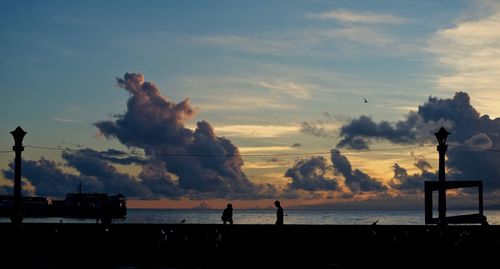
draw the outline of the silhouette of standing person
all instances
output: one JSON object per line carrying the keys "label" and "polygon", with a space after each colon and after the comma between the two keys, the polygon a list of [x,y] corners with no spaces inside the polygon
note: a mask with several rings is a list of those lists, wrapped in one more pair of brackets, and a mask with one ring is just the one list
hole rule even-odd
{"label": "silhouette of standing person", "polygon": [[276,225],[278,225],[280,226],[284,224],[284,215],[283,208],[281,206],[279,201],[275,201],[274,203],[277,208],[276,221]]}
{"label": "silhouette of standing person", "polygon": [[223,222],[223,224],[226,224],[226,222],[229,222],[229,224],[233,224],[233,220],[232,215],[233,217],[233,211],[232,204],[230,203],[228,203],[226,208],[224,210],[221,218]]}

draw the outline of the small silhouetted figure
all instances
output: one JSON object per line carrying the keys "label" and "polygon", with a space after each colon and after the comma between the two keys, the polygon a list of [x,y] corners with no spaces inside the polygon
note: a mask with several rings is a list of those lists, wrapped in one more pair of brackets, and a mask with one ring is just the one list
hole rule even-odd
{"label": "small silhouetted figure", "polygon": [[365,99],[367,98],[364,98],[364,103],[368,103],[369,102]]}
{"label": "small silhouetted figure", "polygon": [[229,222],[229,224],[233,224],[233,210],[232,205],[230,202],[224,210],[221,218],[223,222],[223,224],[226,224],[226,222]]}
{"label": "small silhouetted figure", "polygon": [[481,221],[481,225],[485,226],[489,226],[489,224],[487,220],[487,217],[486,216],[482,216]]}
{"label": "small silhouetted figure", "polygon": [[378,218],[376,221],[371,224],[372,225],[377,225],[378,221],[379,222]]}
{"label": "small silhouetted figure", "polygon": [[277,208],[276,221],[276,225],[283,225],[284,223],[284,215],[283,208],[281,206],[279,201],[275,201],[274,203]]}

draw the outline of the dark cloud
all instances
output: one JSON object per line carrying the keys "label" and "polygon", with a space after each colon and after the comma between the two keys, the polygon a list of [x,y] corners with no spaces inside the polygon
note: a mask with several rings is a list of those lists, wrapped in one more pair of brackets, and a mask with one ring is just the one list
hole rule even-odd
{"label": "dark cloud", "polygon": [[98,151],[89,148],[83,149],[76,151],[95,158],[113,163],[118,164],[124,165],[137,164],[146,164],[147,160],[143,158],[136,156],[128,156],[131,154],[126,152],[118,150],[113,149],[109,149],[105,151]]}
{"label": "dark cloud", "polygon": [[291,146],[291,147],[296,148],[298,148],[302,146],[302,144],[297,142],[298,143],[293,143]]}
{"label": "dark cloud", "polygon": [[[470,103],[470,98],[468,94],[464,92],[457,92],[452,99],[440,99],[436,97],[429,97],[428,102],[418,107],[418,113],[424,122],[433,122],[446,121],[451,123],[450,126],[445,126],[449,131],[453,131],[454,135],[450,137],[450,141],[463,141],[478,133],[476,132],[484,127],[489,128],[491,123],[488,116],[482,120],[480,115]],[[440,126],[436,126],[431,132],[437,131]]]}
{"label": "dark cloud", "polygon": [[192,108],[188,98],[177,104],[167,99],[161,95],[158,88],[155,84],[148,82],[144,82],[144,78],[142,74],[126,73],[123,79],[117,77],[118,85],[132,94],[127,103],[127,111],[122,115],[116,115],[117,120],[109,121],[102,121],[95,124],[96,126],[104,136],[111,138],[115,137],[126,146],[139,148],[153,151],[159,145],[170,146],[177,148],[176,145],[181,145],[181,147],[187,145],[192,137],[193,131],[184,127],[183,123],[195,115],[196,109]]}
{"label": "dark cloud", "polygon": [[[185,127],[185,123],[195,115],[196,109],[192,107],[188,98],[177,104],[161,95],[157,86],[149,82],[145,82],[142,74],[128,73],[122,78],[117,78],[118,85],[132,94],[127,103],[127,110],[115,120],[102,121],[94,124],[106,138],[117,138],[120,142],[129,147],[139,148],[151,156],[147,160],[155,163],[155,168],[148,166],[148,171],[143,174],[149,183],[151,179],[150,174],[155,174],[155,177],[164,178],[167,182],[175,175],[178,187],[193,195],[201,195],[206,192],[213,197],[253,197],[260,194],[268,195],[274,191],[265,186],[255,185],[250,182],[242,170],[243,161],[236,146],[228,139],[216,136],[211,125],[205,121],[199,121],[194,131]],[[164,187],[170,190],[170,185],[167,183]],[[185,155],[181,157],[173,157],[172,155]],[[157,169],[154,173],[151,169]],[[192,192],[200,192],[196,194]]]}
{"label": "dark cloud", "polygon": [[368,149],[369,147],[368,143],[362,138],[358,137],[354,137],[348,136],[346,137],[344,137],[337,145],[338,148],[346,148],[353,149],[357,150]]}
{"label": "dark cloud", "polygon": [[285,177],[289,177],[292,181],[288,184],[288,189],[296,190],[317,191],[342,191],[339,185],[339,179],[333,176],[338,175],[344,177],[345,186],[352,192],[348,193],[349,197],[362,192],[385,192],[388,188],[377,180],[371,177],[359,169],[353,169],[348,159],[340,153],[341,152],[335,149],[331,151],[331,165],[326,158],[319,156],[314,156],[307,159],[298,160],[293,167],[288,169],[285,173]]}
{"label": "dark cloud", "polygon": [[307,134],[313,135],[317,137],[331,138],[333,135],[331,131],[327,130],[319,124],[308,122],[302,122],[300,129],[301,132]]}
{"label": "dark cloud", "polygon": [[[35,188],[35,194],[45,196],[62,196],[67,193],[77,191],[80,182],[85,192],[97,192],[120,193],[133,197],[140,198],[151,198],[153,193],[137,179],[128,174],[119,172],[116,168],[109,163],[106,156],[102,156],[99,152],[88,149],[79,151],[63,151],[62,158],[67,162],[66,166],[76,169],[79,174],[75,174],[63,171],[57,163],[43,158],[37,161],[27,160],[22,160],[22,176],[28,180]],[[10,162],[9,169],[2,171],[6,178],[13,178],[14,165]]]}
{"label": "dark cloud", "polygon": [[[352,120],[350,117],[340,114],[331,114],[327,112],[323,112],[322,115],[323,117],[321,119],[314,121],[306,121],[302,122],[299,131],[305,134],[312,135],[316,137],[330,139],[334,138],[338,136],[338,130],[333,128],[334,125],[349,122]],[[344,144],[348,145],[350,141],[345,141]],[[357,140],[353,142],[357,142],[359,147],[359,139],[355,139]]]}
{"label": "dark cloud", "polygon": [[472,107],[468,94],[464,92],[457,92],[452,99],[440,99],[436,97],[430,97],[426,103],[418,107],[417,112],[409,112],[406,116],[406,120],[398,121],[393,123],[385,121],[377,123],[367,116],[362,116],[341,127],[341,136],[347,140],[355,138],[372,139],[384,139],[394,143],[407,144],[415,144],[434,140],[433,133],[443,126],[454,134],[449,141],[458,141],[462,142],[471,137],[478,134],[480,130],[484,130],[486,134],[493,129],[497,131],[500,130],[499,121],[490,120],[488,116],[482,116]]}
{"label": "dark cloud", "polygon": [[67,162],[67,164],[75,169],[79,172],[81,177],[94,179],[99,185],[100,189],[107,192],[114,193],[121,193],[129,196],[143,198],[148,198],[152,196],[150,190],[142,185],[138,180],[129,174],[120,172],[113,165],[99,157],[101,156],[92,154],[88,151],[72,152],[63,152],[62,155],[63,159]]}
{"label": "dark cloud", "polygon": [[350,199],[354,197],[355,195],[354,193],[350,192],[343,192],[340,197],[344,199]]}
{"label": "dark cloud", "polygon": [[[79,176],[67,173],[62,170],[56,162],[42,158],[38,161],[28,160],[22,160],[22,176],[27,179],[35,188],[35,192],[37,195],[50,196],[61,196],[69,192],[76,192],[81,181],[84,187],[90,191],[102,191],[102,186],[96,178],[92,177]],[[10,162],[9,165],[9,169],[1,171],[6,178],[13,179],[14,177],[14,163]]]}
{"label": "dark cloud", "polygon": [[280,197],[282,197],[285,199],[296,199],[301,198],[304,196],[299,192],[301,192],[300,190],[288,188],[286,188],[282,190],[280,194]]}
{"label": "dark cloud", "polygon": [[285,161],[281,159],[276,157],[274,157],[266,159],[266,162],[275,163],[279,163]]}
{"label": "dark cloud", "polygon": [[287,161],[283,159],[275,157],[270,157],[272,158],[264,159],[266,162],[273,163],[277,164],[283,167],[286,166],[288,166],[290,163]]}
{"label": "dark cloud", "polygon": [[[435,97],[430,97],[425,104],[419,106],[417,112],[410,112],[404,120],[393,123],[385,122],[375,123],[370,117],[362,116],[341,127],[341,134],[343,138],[338,146],[347,147],[351,144],[343,141],[350,141],[354,139],[362,139],[366,142],[382,139],[395,143],[404,144],[435,143],[434,133],[442,126],[451,132],[446,143],[450,145],[447,152],[447,178],[451,180],[483,180],[485,185],[485,191],[492,191],[500,187],[500,156],[494,150],[500,150],[500,118],[492,119],[487,115],[482,115],[471,105],[469,95],[464,92],[457,92],[451,99],[442,99]],[[479,150],[467,149],[459,146],[473,147]],[[410,184],[403,180],[401,188]],[[494,151],[480,151],[487,149]],[[427,175],[422,174],[425,179]],[[400,179],[395,178],[396,182]]]}
{"label": "dark cloud", "polygon": [[432,168],[432,167],[425,159],[421,158],[420,158],[415,161],[414,165],[423,172],[425,172]]}
{"label": "dark cloud", "polygon": [[[102,121],[94,124],[106,138],[116,138],[123,144],[131,149],[143,151],[143,157],[116,150],[96,151],[88,148],[76,151],[70,150],[63,151],[62,156],[66,166],[76,170],[74,174],[62,170],[61,165],[43,158],[37,161],[23,161],[23,176],[35,187],[37,195],[58,196],[75,191],[81,181],[86,191],[95,192],[122,193],[128,196],[147,199],[160,197],[177,198],[184,196],[196,199],[220,197],[240,199],[274,198],[279,193],[274,186],[268,184],[256,185],[250,182],[242,170],[243,161],[236,146],[228,139],[216,136],[211,125],[205,121],[198,122],[195,130],[187,129],[184,124],[195,115],[196,109],[192,107],[188,99],[175,103],[162,96],[157,86],[149,82],[145,82],[142,74],[127,73],[123,78],[117,78],[118,85],[131,94],[127,104],[127,109],[123,115],[115,115],[113,120]],[[121,172],[113,165],[137,165],[140,171],[138,176]],[[7,170],[2,171],[7,178],[12,178],[13,170],[12,164]]]}
{"label": "dark cloud", "polygon": [[399,121],[394,124],[386,121],[383,121],[379,123],[375,123],[370,117],[364,115],[352,120],[350,123],[341,127],[340,134],[343,138],[337,145],[339,147],[345,147],[355,149],[364,149],[369,147],[365,139],[386,139],[396,143],[415,143],[415,141],[420,140],[422,136],[421,130],[414,127],[421,124],[420,116],[417,113],[411,112],[407,116],[405,121]]}
{"label": "dark cloud", "polygon": [[471,106],[468,94],[463,92],[457,92],[453,99],[441,99],[434,97],[430,97],[426,103],[418,107],[417,112],[410,112],[405,116],[405,120],[394,122],[382,121],[378,123],[374,122],[370,117],[364,115],[352,120],[347,124],[341,127],[340,134],[343,138],[338,145],[340,147],[348,147],[352,144],[347,142],[357,139],[372,140],[382,139],[401,144],[414,144],[434,141],[433,133],[435,132],[442,126],[457,133],[454,139],[462,141],[467,138],[475,134],[476,130],[482,126],[484,122],[490,119],[487,117],[481,120],[477,111]]}
{"label": "dark cloud", "polygon": [[420,173],[416,173],[409,175],[406,169],[402,167],[397,163],[393,165],[394,174],[393,178],[389,181],[389,185],[393,188],[401,191],[408,192],[423,192],[424,188],[424,181],[435,181],[437,178],[437,173],[433,172],[429,172],[427,169],[431,166],[424,160],[418,160],[414,165],[422,171]]}
{"label": "dark cloud", "polygon": [[151,162],[143,165],[142,170],[139,175],[140,180],[141,178],[141,183],[151,191],[155,197],[167,197],[173,199],[179,198],[188,193],[184,189],[179,188],[177,180],[174,175],[171,174],[166,170],[165,165],[161,160],[151,160]]}
{"label": "dark cloud", "polygon": [[287,186],[291,189],[300,189],[309,191],[326,190],[340,190],[338,180],[330,176],[333,173],[332,168],[324,157],[319,156],[315,156],[310,158],[297,161],[293,167],[288,169],[285,173],[285,177],[291,178],[292,182]]}
{"label": "dark cloud", "polygon": [[331,151],[331,158],[334,169],[335,172],[342,175],[345,179],[345,185],[354,193],[372,191],[381,192],[387,190],[387,187],[380,182],[358,169],[353,170],[351,165],[348,159],[340,153],[341,152],[335,149]]}

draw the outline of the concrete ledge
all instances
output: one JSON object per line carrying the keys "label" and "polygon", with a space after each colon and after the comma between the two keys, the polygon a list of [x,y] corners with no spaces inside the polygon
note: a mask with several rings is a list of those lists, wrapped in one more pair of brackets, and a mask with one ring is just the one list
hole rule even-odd
{"label": "concrete ledge", "polygon": [[10,264],[18,268],[198,268],[254,268],[258,267],[303,268],[362,268],[378,266],[394,266],[398,268],[435,268],[445,266],[462,267],[497,264],[497,253],[500,248],[500,226],[476,226],[466,225],[442,227],[433,226],[393,225],[366,226],[362,225],[287,225],[280,227],[272,225],[230,225],[174,224],[114,224],[109,226],[93,224],[42,224],[28,223],[19,228],[9,224],[0,224],[0,258],[3,264]]}

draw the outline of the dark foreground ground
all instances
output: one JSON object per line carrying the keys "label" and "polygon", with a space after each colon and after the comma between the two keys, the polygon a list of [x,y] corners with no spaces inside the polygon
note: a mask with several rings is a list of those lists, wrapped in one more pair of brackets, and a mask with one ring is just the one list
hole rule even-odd
{"label": "dark foreground ground", "polygon": [[100,224],[24,224],[20,229],[6,223],[0,225],[0,268],[481,268],[500,268],[500,226],[451,226],[444,228],[433,226],[373,226],[351,225],[287,225],[280,227],[269,225],[207,225],[187,224],[173,225],[151,224],[115,224],[108,226]]}

